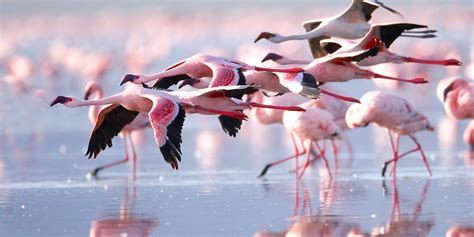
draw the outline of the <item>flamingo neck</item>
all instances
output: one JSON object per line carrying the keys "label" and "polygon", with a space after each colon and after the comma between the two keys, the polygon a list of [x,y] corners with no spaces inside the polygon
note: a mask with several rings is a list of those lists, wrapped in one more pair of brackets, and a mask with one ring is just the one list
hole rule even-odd
{"label": "flamingo neck", "polygon": [[116,95],[100,99],[92,100],[76,100],[76,102],[75,103],[70,106],[72,107],[79,107],[86,106],[99,105],[116,104],[121,102],[121,100],[122,94],[118,94]]}

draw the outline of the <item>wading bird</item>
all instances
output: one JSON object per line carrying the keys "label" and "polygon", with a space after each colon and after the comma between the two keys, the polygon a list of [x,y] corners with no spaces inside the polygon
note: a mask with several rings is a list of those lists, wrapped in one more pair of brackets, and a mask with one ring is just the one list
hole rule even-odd
{"label": "wading bird", "polygon": [[474,83],[470,83],[463,79],[459,78],[449,78],[451,79],[444,80],[439,83],[437,92],[444,106],[445,110],[447,114],[450,118],[459,120],[462,119],[474,119]]}
{"label": "wading bird", "polygon": [[[350,128],[365,127],[370,123],[374,123],[387,129],[390,139],[393,152],[393,156],[391,160],[385,162],[382,171],[382,176],[385,176],[385,171],[388,165],[393,162],[392,170],[394,175],[396,175],[396,164],[399,159],[407,155],[416,151],[420,152],[423,161],[430,175],[432,174],[424,153],[420,144],[416,138],[415,133],[426,130],[430,131],[434,130],[424,115],[417,111],[403,98],[380,91],[372,91],[365,94],[361,99],[361,104],[354,104],[350,106],[346,114],[346,122]],[[401,135],[408,135],[415,144],[415,148],[404,153],[400,154],[398,148],[399,139]],[[395,138],[395,143],[393,140],[392,133]]]}

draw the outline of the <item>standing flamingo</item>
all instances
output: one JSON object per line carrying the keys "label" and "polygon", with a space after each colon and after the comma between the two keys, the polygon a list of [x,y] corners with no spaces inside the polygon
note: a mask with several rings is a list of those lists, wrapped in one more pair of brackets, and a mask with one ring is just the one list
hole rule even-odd
{"label": "standing flamingo", "polygon": [[[118,161],[98,167],[88,174],[93,177],[97,177],[99,171],[118,165],[128,162],[130,155],[129,157],[128,147],[132,148],[131,149],[131,155],[133,162],[133,171],[135,174],[136,168],[136,158],[137,158],[135,146],[132,137],[132,133],[143,129],[150,126],[150,121],[148,115],[145,113],[139,113],[135,119],[131,123],[124,126],[119,134],[122,140],[123,145],[125,152],[125,159]],[[94,81],[90,81],[86,86],[86,92],[84,98],[85,100],[89,100],[92,97],[96,99],[100,99],[103,98],[104,92],[102,87],[99,83]],[[91,123],[93,125],[97,123],[98,116],[100,112],[100,105],[91,105],[89,111],[89,120]]]}
{"label": "standing flamingo", "polygon": [[[367,70],[360,68],[351,61],[360,61],[377,53],[379,47],[377,46],[371,49],[354,52],[329,55],[325,57],[316,59],[304,67],[305,72],[312,75],[319,82],[343,82],[355,79],[384,79],[417,84],[429,83],[422,78],[408,79],[402,79],[383,75]],[[262,62],[269,60],[284,64],[293,61],[293,60],[274,53],[270,53],[263,58]]]}
{"label": "standing flamingo", "polygon": [[370,30],[370,25],[368,22],[371,18],[372,13],[380,6],[394,13],[401,15],[401,14],[378,1],[374,3],[364,0],[353,0],[350,6],[345,11],[338,15],[324,19],[307,21],[302,24],[307,33],[296,35],[283,36],[275,33],[263,32],[255,39],[255,43],[261,39],[266,39],[273,43],[279,43],[292,40],[309,40],[310,47],[314,58],[324,57],[327,53],[319,46],[319,42],[323,39],[334,37],[348,39],[356,39],[361,38]]}
{"label": "standing flamingo", "polygon": [[[292,136],[293,143],[295,150],[295,154],[289,157],[266,165],[259,176],[260,177],[264,176],[271,167],[292,159],[296,159],[296,175],[297,179],[301,178],[307,168],[311,163],[310,155],[314,154],[313,146],[314,144],[323,160],[329,176],[332,180],[332,177],[328,162],[321,147],[318,143],[318,141],[340,137],[341,133],[341,129],[334,122],[333,116],[328,112],[313,106],[314,100],[312,100],[299,105],[299,107],[304,108],[306,112],[292,113],[289,111],[284,111],[281,121],[284,127],[289,131]],[[306,160],[301,173],[298,173],[298,157],[305,154],[307,155]],[[295,136],[298,138],[303,148],[304,149],[300,152],[296,143]]]}
{"label": "standing flamingo", "polygon": [[[350,128],[364,127],[370,123],[374,123],[387,129],[390,139],[393,152],[393,156],[391,160],[385,162],[382,171],[382,176],[385,176],[385,171],[388,165],[393,162],[393,174],[396,175],[396,166],[398,159],[416,151],[420,152],[424,163],[430,175],[432,174],[424,153],[420,144],[416,138],[415,133],[420,131],[427,130],[431,131],[434,130],[425,116],[417,111],[403,98],[380,91],[372,91],[365,94],[361,99],[361,104],[354,104],[350,106],[346,114],[346,122]],[[398,148],[399,139],[401,135],[408,135],[412,141],[416,144],[416,148],[399,155]],[[395,137],[395,144],[393,141],[392,132]]]}
{"label": "standing flamingo", "polygon": [[463,79],[457,78],[451,78],[443,81],[439,83],[438,88],[438,96],[442,98],[442,102],[444,105],[445,110],[448,116],[453,119],[474,119],[474,83],[470,83]]}
{"label": "standing flamingo", "polygon": [[242,111],[251,107],[259,107],[281,109],[296,111],[305,111],[295,106],[288,107],[268,106],[252,102],[247,103],[229,98],[255,92],[257,88],[250,86],[219,87],[188,92],[178,91],[174,92],[156,91],[148,89],[138,85],[131,85],[122,92],[102,99],[85,101],[70,97],[59,96],[52,102],[51,106],[60,103],[68,107],[75,107],[99,105],[108,105],[100,111],[90,139],[86,156],[97,158],[98,154],[108,146],[112,147],[112,139],[122,130],[124,126],[132,122],[139,113],[148,113],[149,119],[154,132],[155,140],[161,151],[166,162],[170,164],[173,169],[178,169],[178,163],[181,159],[181,132],[185,117],[185,109],[187,113],[216,114],[224,115],[243,120],[246,116]]}

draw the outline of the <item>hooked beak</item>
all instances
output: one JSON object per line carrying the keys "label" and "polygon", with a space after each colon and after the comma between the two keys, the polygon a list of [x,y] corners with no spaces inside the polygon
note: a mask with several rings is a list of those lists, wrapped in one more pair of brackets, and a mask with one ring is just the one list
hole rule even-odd
{"label": "hooked beak", "polygon": [[262,32],[254,41],[254,43],[258,42],[261,39],[268,39],[275,36],[273,33],[267,32]]}
{"label": "hooked beak", "polygon": [[261,63],[262,61],[262,63],[269,60],[275,61],[279,60],[283,58],[283,56],[273,53],[269,53],[262,59]]}
{"label": "hooked beak", "polygon": [[60,96],[56,97],[56,99],[52,101],[50,105],[51,107],[55,105],[56,104],[60,103],[63,104],[67,102],[72,101],[72,98],[64,96]]}
{"label": "hooked beak", "polygon": [[139,76],[130,74],[129,74],[125,75],[125,76],[121,82],[120,85],[122,85],[128,82],[132,82],[137,79],[139,78]]}
{"label": "hooked beak", "polygon": [[178,87],[178,89],[180,89],[185,86],[188,85],[192,87],[193,87],[193,85],[200,82],[200,80],[195,78],[188,78],[190,79],[183,80]]}
{"label": "hooked beak", "polygon": [[448,87],[447,86],[443,92],[443,102],[447,101],[446,100],[447,95],[453,88],[453,84],[455,83],[451,83]]}

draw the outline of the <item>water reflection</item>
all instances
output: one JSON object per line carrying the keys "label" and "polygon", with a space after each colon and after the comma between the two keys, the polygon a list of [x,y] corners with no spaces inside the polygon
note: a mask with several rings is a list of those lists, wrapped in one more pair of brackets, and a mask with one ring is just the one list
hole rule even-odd
{"label": "water reflection", "polygon": [[134,182],[129,185],[127,181],[124,186],[124,193],[120,207],[117,212],[108,212],[102,218],[92,221],[89,233],[91,237],[101,237],[124,236],[142,236],[140,237],[150,236],[157,227],[159,223],[158,218],[154,217],[149,217],[135,212],[135,207],[137,196],[136,188]]}

